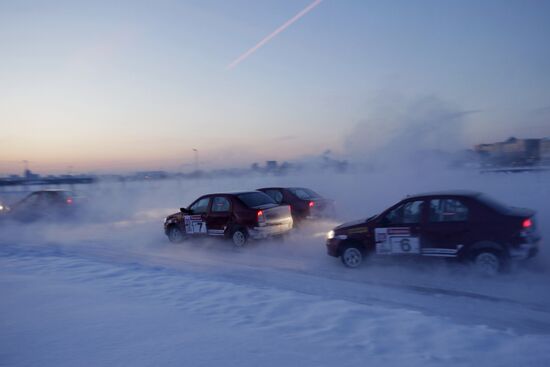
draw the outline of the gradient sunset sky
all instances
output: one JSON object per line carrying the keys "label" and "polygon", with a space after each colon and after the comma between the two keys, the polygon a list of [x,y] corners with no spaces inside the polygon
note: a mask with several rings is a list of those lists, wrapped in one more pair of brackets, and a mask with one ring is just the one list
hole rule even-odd
{"label": "gradient sunset sky", "polygon": [[20,173],[23,160],[29,160],[32,169],[41,173],[73,171],[78,172],[108,172],[147,169],[192,170],[193,148],[198,149],[202,167],[244,166],[267,159],[290,160],[319,154],[329,148],[336,156],[354,159],[375,151],[402,131],[418,126],[420,132],[426,118],[436,127],[453,125],[453,129],[441,129],[436,137],[422,141],[420,148],[430,149],[452,134],[452,149],[467,148],[476,143],[516,137],[550,137],[550,1],[368,1],[324,0],[235,66],[228,68],[232,62],[305,8],[314,0],[76,1],[0,1],[0,174]]}

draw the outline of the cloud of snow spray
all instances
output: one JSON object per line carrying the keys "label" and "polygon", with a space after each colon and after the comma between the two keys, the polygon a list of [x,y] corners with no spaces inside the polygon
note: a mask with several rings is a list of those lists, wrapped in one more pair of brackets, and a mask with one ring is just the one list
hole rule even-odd
{"label": "cloud of snow spray", "polygon": [[375,168],[388,170],[397,167],[414,167],[447,165],[449,156],[467,147],[464,134],[464,128],[468,115],[476,111],[465,111],[435,96],[425,96],[418,98],[407,98],[399,95],[386,93],[377,96],[367,103],[370,112],[365,119],[357,123],[345,139],[344,143],[347,154],[357,161],[364,162]]}
{"label": "cloud of snow spray", "polygon": [[[358,281],[362,279],[391,281],[396,283],[433,285],[435,277],[439,286],[447,280],[454,286],[463,283],[465,275],[476,291],[483,293],[496,284],[505,283],[510,294],[532,280],[548,282],[550,255],[543,246],[540,257],[513,273],[494,280],[482,280],[465,274],[469,271],[465,267],[446,266],[444,261],[415,264],[369,262],[359,269],[348,270],[337,260],[326,255],[324,243],[326,232],[339,223],[376,214],[411,193],[449,189],[469,189],[483,191],[509,205],[533,208],[538,211],[538,225],[544,238],[550,238],[550,209],[544,204],[550,202],[550,173],[483,174],[471,169],[449,169],[446,160],[418,158],[412,153],[420,151],[436,151],[430,156],[441,157],[440,151],[462,148],[461,126],[467,114],[435,98],[426,98],[402,104],[385,102],[379,105],[367,119],[358,124],[345,141],[352,162],[367,162],[369,169],[352,171],[348,173],[312,172],[287,176],[259,176],[236,178],[126,182],[106,182],[73,188],[86,199],[86,209],[81,218],[59,223],[10,224],[2,226],[0,243],[45,246],[58,245],[64,248],[92,252],[101,257],[108,256],[131,262],[137,254],[142,262],[185,266],[190,263],[238,272],[243,267],[297,271]],[[203,194],[212,192],[246,190],[272,185],[309,187],[336,201],[338,216],[334,221],[323,221],[298,229],[285,241],[266,241],[253,243],[237,252],[229,242],[216,240],[192,241],[179,245],[170,244],[163,232],[163,219]]]}

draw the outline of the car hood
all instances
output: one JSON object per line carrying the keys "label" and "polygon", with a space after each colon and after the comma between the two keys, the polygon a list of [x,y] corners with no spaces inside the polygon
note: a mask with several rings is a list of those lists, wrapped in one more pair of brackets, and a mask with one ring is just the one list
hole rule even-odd
{"label": "car hood", "polygon": [[178,213],[174,213],[167,216],[166,219],[181,219],[183,216],[184,215],[180,212],[176,212]]}
{"label": "car hood", "polygon": [[346,222],[336,227],[335,230],[343,229],[347,229],[347,228],[359,226],[364,225],[368,223],[378,216],[377,215],[373,215],[373,216],[357,220]]}
{"label": "car hood", "polygon": [[366,218],[363,219],[346,222],[336,227],[335,230],[343,229],[360,225],[365,224],[367,220]]}

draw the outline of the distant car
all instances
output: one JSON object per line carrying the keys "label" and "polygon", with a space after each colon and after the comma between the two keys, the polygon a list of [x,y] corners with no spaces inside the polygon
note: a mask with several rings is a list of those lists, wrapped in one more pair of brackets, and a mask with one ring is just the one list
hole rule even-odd
{"label": "distant car", "polygon": [[290,205],[292,216],[295,222],[299,222],[307,219],[311,219],[334,216],[334,201],[323,197],[321,195],[310,189],[301,187],[269,187],[258,189],[271,197],[276,203]]}
{"label": "distant car", "polygon": [[187,238],[206,236],[217,236],[231,239],[236,247],[243,247],[249,238],[258,239],[285,234],[292,229],[293,223],[289,206],[276,204],[267,194],[257,191],[249,192],[207,194],[195,200],[188,208],[181,208],[179,213],[173,214],[165,218],[164,227],[165,233],[171,242],[180,242]]}
{"label": "distant car", "polygon": [[455,258],[459,260],[473,262],[477,269],[483,273],[492,275],[505,268],[512,259],[527,259],[537,254],[540,237],[536,228],[535,211],[528,209],[515,208],[503,205],[480,193],[472,192],[450,191],[409,196],[381,213],[364,220],[345,223],[335,228],[327,234],[327,249],[330,256],[340,257],[345,266],[354,267],[360,265],[364,257],[371,254],[381,256],[421,256]]}
{"label": "distant car", "polygon": [[2,215],[6,215],[10,209],[10,208],[7,204],[2,201],[0,201],[0,218]]}
{"label": "distant car", "polygon": [[11,219],[21,221],[31,221],[47,219],[70,219],[74,216],[76,208],[76,204],[74,196],[72,192],[65,190],[49,189],[36,191],[29,194],[19,201],[9,207],[3,207],[6,209],[5,217]]}

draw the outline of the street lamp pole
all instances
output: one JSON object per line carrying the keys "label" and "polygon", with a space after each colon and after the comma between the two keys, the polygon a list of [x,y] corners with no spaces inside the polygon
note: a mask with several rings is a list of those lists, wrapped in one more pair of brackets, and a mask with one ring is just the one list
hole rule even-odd
{"label": "street lamp pole", "polygon": [[195,171],[198,171],[199,169],[198,152],[199,151],[195,148],[192,149],[194,153],[195,163]]}

